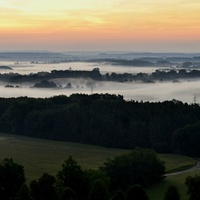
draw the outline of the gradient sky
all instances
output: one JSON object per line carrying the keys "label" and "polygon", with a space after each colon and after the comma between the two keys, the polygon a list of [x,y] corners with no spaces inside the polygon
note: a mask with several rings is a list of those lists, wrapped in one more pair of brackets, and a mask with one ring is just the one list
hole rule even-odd
{"label": "gradient sky", "polygon": [[73,51],[75,50],[88,51],[114,51],[138,51],[169,52],[200,52],[200,0],[169,0],[167,1],[161,0],[70,0],[0,0],[0,51],[27,50]]}

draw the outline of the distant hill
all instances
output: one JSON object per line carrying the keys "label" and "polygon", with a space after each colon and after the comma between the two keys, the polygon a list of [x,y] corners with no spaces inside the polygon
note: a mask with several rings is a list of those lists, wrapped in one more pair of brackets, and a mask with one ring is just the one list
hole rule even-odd
{"label": "distant hill", "polygon": [[13,70],[11,67],[7,66],[0,66],[0,71],[1,69],[6,70]]}
{"label": "distant hill", "polygon": [[30,61],[34,60],[41,61],[45,61],[51,59],[55,60],[54,59],[60,60],[66,58],[67,55],[65,54],[60,53],[46,52],[0,52],[0,60],[18,61]]}

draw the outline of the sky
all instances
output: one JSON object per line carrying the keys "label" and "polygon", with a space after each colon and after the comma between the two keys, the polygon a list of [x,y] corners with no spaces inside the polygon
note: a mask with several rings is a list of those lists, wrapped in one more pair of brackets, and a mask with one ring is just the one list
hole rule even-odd
{"label": "sky", "polygon": [[167,0],[169,1],[160,0],[67,0],[0,0],[0,51],[44,50],[55,51],[123,51],[146,52],[200,52],[200,0]]}

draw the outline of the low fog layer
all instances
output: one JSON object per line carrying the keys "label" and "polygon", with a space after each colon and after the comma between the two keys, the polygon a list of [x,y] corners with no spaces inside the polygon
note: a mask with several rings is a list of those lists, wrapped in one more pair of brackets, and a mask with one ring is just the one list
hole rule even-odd
{"label": "low fog layer", "polygon": [[[30,85],[24,84],[19,88],[5,88],[3,84],[1,84],[0,89],[0,97],[17,97],[21,96],[38,97],[49,97],[57,95],[62,95],[60,94],[69,95],[75,93],[83,93],[87,94],[96,93],[105,93],[118,94],[123,95],[126,100],[151,101],[162,101],[176,99],[184,102],[193,103],[194,99],[194,96],[196,96],[197,103],[200,102],[200,90],[199,86],[200,84],[200,80],[196,81],[191,81],[189,82],[185,81],[177,83],[168,82],[158,83],[160,82],[154,83],[137,83],[133,82],[129,83],[128,82],[124,83],[114,82],[92,82],[92,86],[87,84],[88,80],[74,80],[70,79],[70,80],[63,80],[62,85],[66,84],[71,80],[72,88],[59,88],[51,89],[31,88]],[[76,86],[79,85],[79,87]]]}
{"label": "low fog layer", "polygon": [[[89,79],[78,79],[67,78],[63,79],[55,79],[49,80],[54,82],[59,88],[48,89],[46,88],[33,88],[34,83],[22,83],[18,84],[12,83],[13,87],[4,87],[8,83],[2,82],[0,84],[0,97],[17,97],[21,96],[36,97],[49,97],[57,95],[69,95],[75,93],[83,93],[87,94],[98,93],[107,93],[123,95],[125,100],[150,101],[162,101],[176,99],[184,102],[193,103],[195,98],[197,103],[200,102],[200,87],[199,89],[200,80],[182,80],[178,82],[160,82],[150,83],[128,82],[114,82],[96,81]],[[14,61],[5,59],[0,62],[0,66],[8,66],[12,69],[0,69],[0,74],[9,73],[27,74],[41,72],[50,72],[53,70],[88,70],[90,71],[95,68],[99,68],[101,74],[112,73],[112,72],[119,73],[127,73],[136,74],[141,72],[150,74],[160,67],[156,66],[144,66],[140,67],[120,65],[112,65],[111,63],[103,62],[83,62],[79,61],[73,62],[60,62],[56,63],[43,61],[39,62],[28,60]],[[97,58],[118,58],[126,58],[125,56],[133,58],[132,54],[123,54],[119,55],[99,54]],[[175,61],[181,65],[183,62],[188,61],[189,57],[185,57],[182,61],[179,57],[177,62],[176,58],[171,58],[170,62]],[[154,55],[145,60],[156,62],[160,59]],[[70,87],[67,86],[70,82]],[[196,59],[190,58],[194,61]],[[196,54],[191,56],[197,56]]]}
{"label": "low fog layer", "polygon": [[131,73],[135,74],[140,72],[147,73],[151,73],[155,71],[159,67],[148,67],[150,66],[142,67],[113,65],[107,63],[87,62],[78,62],[58,63],[44,63],[32,64],[29,62],[23,62],[15,63],[7,61],[8,62],[4,61],[5,62],[0,62],[0,64],[4,66],[8,66],[12,68],[11,70],[6,69],[2,69],[1,68],[0,73],[12,73],[27,74],[41,72],[41,71],[50,72],[53,70],[88,70],[90,71],[95,68],[99,68],[102,74],[115,72],[116,73]]}

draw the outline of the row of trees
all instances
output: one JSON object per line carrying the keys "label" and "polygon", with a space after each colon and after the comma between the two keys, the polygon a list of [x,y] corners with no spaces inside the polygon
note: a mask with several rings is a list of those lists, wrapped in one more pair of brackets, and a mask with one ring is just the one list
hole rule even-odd
{"label": "row of trees", "polygon": [[[25,181],[23,166],[16,163],[11,159],[4,159],[0,164],[0,199],[9,200],[64,200],[68,199],[75,200],[109,200],[110,198],[113,200],[133,199],[134,196],[141,197],[140,200],[149,200],[142,186],[147,186],[161,181],[164,173],[164,166],[153,151],[145,149],[138,149],[128,154],[113,158],[112,160],[106,161],[104,165],[98,170],[82,170],[81,166],[71,157],[65,160],[60,171],[54,176],[45,173],[37,180],[32,180],[29,185]],[[123,161],[118,164],[118,160]]]}
{"label": "row of trees", "polygon": [[199,78],[200,76],[200,71],[198,70],[194,70],[188,71],[184,69],[176,70],[167,70],[169,71],[161,70],[157,70],[154,72],[150,74],[144,73],[130,74],[132,73],[117,73],[113,72],[111,73],[101,74],[99,68],[94,68],[94,69],[90,71],[76,70],[53,70],[50,72],[44,72],[32,73],[27,75],[17,74],[19,73],[0,74],[1,81],[2,80],[8,82],[18,83],[29,82],[34,82],[54,79],[57,78],[83,78],[87,79],[89,78],[93,80],[100,81],[115,81],[119,82],[130,81],[134,81],[151,82],[160,80],[165,81],[175,80],[182,79],[186,79]]}

